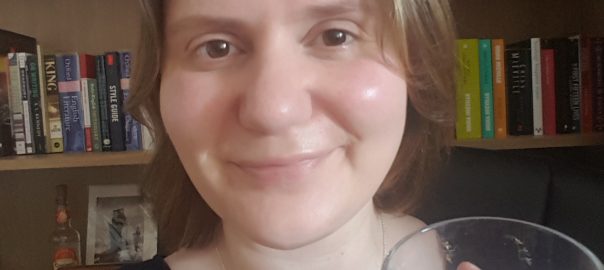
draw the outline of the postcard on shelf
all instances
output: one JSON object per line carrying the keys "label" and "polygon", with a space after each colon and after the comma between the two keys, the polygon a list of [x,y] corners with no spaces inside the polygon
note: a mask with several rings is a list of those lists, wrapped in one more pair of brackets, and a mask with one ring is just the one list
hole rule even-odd
{"label": "postcard on shelf", "polygon": [[88,220],[86,247],[86,265],[138,262],[150,259],[157,253],[157,230],[156,225],[152,218],[149,204],[144,201],[140,193],[138,185],[131,184],[127,185],[95,185],[89,186],[89,197]]}

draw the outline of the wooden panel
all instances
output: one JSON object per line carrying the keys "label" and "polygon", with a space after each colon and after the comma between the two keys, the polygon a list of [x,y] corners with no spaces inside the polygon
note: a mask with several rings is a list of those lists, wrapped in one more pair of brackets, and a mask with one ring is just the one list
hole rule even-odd
{"label": "wooden panel", "polygon": [[0,28],[32,36],[38,39],[44,50],[48,52],[64,52],[74,51],[99,54],[109,50],[127,49],[134,50],[138,38],[140,14],[138,4],[136,0],[38,0],[1,0],[0,5]]}
{"label": "wooden panel", "polygon": [[0,205],[2,209],[2,216],[0,220],[0,269],[4,270],[17,269],[31,270],[44,269],[51,269],[51,255],[50,234],[54,228],[55,202],[55,184],[66,184],[68,188],[68,199],[71,210],[73,227],[80,231],[83,249],[81,254],[85,254],[88,199],[88,185],[137,183],[141,181],[143,166],[111,166],[107,167],[6,171],[0,171]]}
{"label": "wooden panel", "polygon": [[582,33],[593,36],[604,36],[604,1],[598,0],[583,0],[582,19]]}
{"label": "wooden panel", "polygon": [[565,135],[547,136],[539,137],[527,136],[509,137],[505,139],[497,139],[487,140],[483,139],[477,140],[458,140],[453,143],[454,146],[461,147],[496,150],[517,149],[547,148],[582,146],[600,145],[604,145],[604,133],[595,133],[593,134],[577,134]]}
{"label": "wooden panel", "polygon": [[151,154],[148,152],[103,152],[99,153],[67,153],[55,154],[33,155],[12,156],[0,158],[0,171],[58,168],[85,167],[110,166],[115,165],[136,165],[145,164],[150,160]]}
{"label": "wooden panel", "polygon": [[505,38],[509,43],[533,37],[545,37],[568,36],[579,32],[581,23],[580,17],[581,9],[575,2],[563,0],[495,0],[491,1],[471,0],[452,0],[451,2],[457,25],[459,35],[463,38]]}

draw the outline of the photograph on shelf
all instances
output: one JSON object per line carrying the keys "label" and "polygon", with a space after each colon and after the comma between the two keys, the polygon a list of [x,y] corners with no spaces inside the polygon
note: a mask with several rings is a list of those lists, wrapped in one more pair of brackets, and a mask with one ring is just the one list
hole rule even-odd
{"label": "photograph on shelf", "polygon": [[88,221],[86,247],[86,265],[138,262],[150,259],[157,253],[157,228],[152,216],[149,204],[144,201],[138,185],[128,184],[130,185],[93,185],[89,187]]}

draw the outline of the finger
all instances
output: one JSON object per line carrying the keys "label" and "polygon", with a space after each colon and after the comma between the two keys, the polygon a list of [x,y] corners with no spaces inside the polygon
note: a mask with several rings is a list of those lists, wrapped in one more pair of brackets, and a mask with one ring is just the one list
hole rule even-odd
{"label": "finger", "polygon": [[461,262],[457,268],[457,270],[481,270],[480,268],[473,264],[469,262]]}

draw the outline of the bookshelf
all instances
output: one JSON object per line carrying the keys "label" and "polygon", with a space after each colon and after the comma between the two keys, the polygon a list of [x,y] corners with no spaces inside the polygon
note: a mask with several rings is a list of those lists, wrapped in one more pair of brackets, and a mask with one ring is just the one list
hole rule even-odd
{"label": "bookshelf", "polygon": [[537,137],[533,136],[524,136],[510,137],[503,139],[488,139],[466,140],[456,140],[453,144],[453,146],[458,147],[475,148],[479,149],[498,150],[531,149],[568,147],[604,145],[604,133],[594,133],[590,134],[570,134],[551,136],[541,136]]}
{"label": "bookshelf", "polygon": [[[140,171],[149,159],[149,152],[123,152],[119,153],[54,154],[0,158],[0,203],[5,211],[3,216],[8,218],[0,220],[0,269],[48,269],[50,249],[47,239],[53,224],[53,189],[55,184],[64,183],[69,184],[74,225],[85,240],[86,230],[87,185],[95,184],[136,183],[140,181]],[[36,37],[45,50],[52,52],[71,52],[76,51],[97,54],[110,50],[135,49],[139,26],[138,0],[62,0],[58,1],[38,0],[0,0],[0,28]],[[604,1],[596,0],[565,1],[561,0],[494,0],[490,1],[474,0],[451,0],[460,37],[505,38],[509,43],[533,36],[565,36],[576,33],[583,33],[591,35],[604,35]],[[454,146],[490,149],[513,149],[578,146],[604,144],[604,135],[567,135],[541,138],[523,137],[488,141],[484,140],[455,142]]]}
{"label": "bookshelf", "polygon": [[80,167],[97,167],[123,165],[144,165],[150,161],[151,153],[142,151],[138,152],[113,152],[91,153],[66,153],[54,154],[32,155],[11,156],[0,158],[0,171],[15,170],[50,169],[56,169]]}
{"label": "bookshelf", "polygon": [[[487,4],[478,0],[468,0],[464,1],[451,1],[452,8],[454,13],[460,38],[504,38],[507,44],[535,37],[547,38],[571,36],[577,34],[584,34],[588,36],[604,36],[604,18],[600,15],[604,13],[604,2],[595,0],[563,1],[548,1],[544,0],[532,1],[513,0],[505,1],[491,1]],[[456,147],[496,150],[555,148],[583,146],[604,146],[604,133],[585,134],[560,135],[552,136],[521,136],[517,137],[511,136],[503,140],[495,139],[455,140],[452,145]]]}

